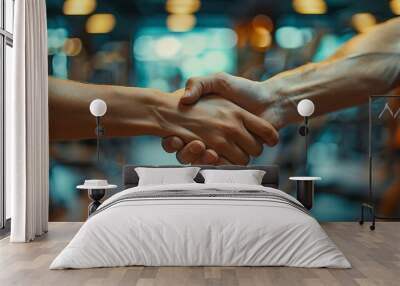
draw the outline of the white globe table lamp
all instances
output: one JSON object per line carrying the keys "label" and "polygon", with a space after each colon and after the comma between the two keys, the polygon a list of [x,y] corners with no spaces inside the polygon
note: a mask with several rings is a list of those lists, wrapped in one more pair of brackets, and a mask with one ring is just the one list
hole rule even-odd
{"label": "white globe table lamp", "polygon": [[300,115],[304,117],[309,117],[313,114],[315,109],[314,104],[311,100],[307,99],[304,99],[299,102],[297,106],[297,110]]}
{"label": "white globe table lamp", "polygon": [[305,173],[307,173],[308,159],[308,135],[309,131],[308,122],[309,117],[311,117],[314,112],[315,108],[314,104],[311,100],[307,99],[304,99],[299,102],[297,106],[297,110],[300,116],[304,117],[304,125],[302,125],[299,129],[299,134],[304,137],[305,137]]}
{"label": "white globe table lamp", "polygon": [[99,99],[95,99],[90,103],[90,107],[89,108],[92,115],[96,117],[96,127],[95,131],[97,140],[97,160],[99,163],[99,145],[100,137],[105,135],[104,134],[104,129],[101,125],[100,118],[105,115],[105,114],[107,110],[107,105],[103,100]]}
{"label": "white globe table lamp", "polygon": [[100,117],[104,116],[107,110],[107,106],[106,104],[103,100],[99,99],[94,99],[90,104],[90,111],[92,115],[96,117]]}
{"label": "white globe table lamp", "polygon": [[[89,180],[85,180],[85,184],[77,186],[77,189],[83,190],[87,190],[89,197],[92,201],[88,207],[88,212],[89,216],[93,214],[101,204],[100,200],[104,197],[106,190],[113,189],[117,186],[108,184],[107,180],[101,179],[93,179]],[[107,104],[103,100],[99,99],[94,99],[90,104],[89,108],[90,112],[96,119],[96,127],[95,131],[97,140],[97,161],[99,164],[99,147],[100,137],[104,135],[104,129],[101,125],[100,119],[106,114],[107,108]]]}

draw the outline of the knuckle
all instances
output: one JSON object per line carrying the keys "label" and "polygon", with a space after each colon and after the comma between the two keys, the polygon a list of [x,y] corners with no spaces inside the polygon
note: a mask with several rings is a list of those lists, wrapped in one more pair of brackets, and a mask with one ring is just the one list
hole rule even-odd
{"label": "knuckle", "polygon": [[199,86],[203,92],[204,91],[207,90],[208,85],[203,81],[201,79],[199,82]]}
{"label": "knuckle", "polygon": [[219,130],[223,130],[226,124],[227,117],[228,119],[229,117],[229,112],[224,108],[220,106],[215,108],[215,118],[217,118],[220,120],[216,122],[216,126]]}
{"label": "knuckle", "polygon": [[222,72],[218,72],[214,74],[215,75],[213,76],[219,80],[226,80],[227,74],[228,73]]}
{"label": "knuckle", "polygon": [[215,74],[214,77],[217,81],[221,89],[222,88],[227,88],[228,84],[228,74],[224,72],[219,72]]}
{"label": "knuckle", "polygon": [[189,78],[186,82],[186,87],[189,87],[195,84],[196,80],[196,78],[194,77]]}
{"label": "knuckle", "polygon": [[242,122],[243,125],[244,117],[244,112],[248,112],[246,111],[245,111],[241,108],[240,108],[235,105],[233,105],[232,112],[233,116]]}

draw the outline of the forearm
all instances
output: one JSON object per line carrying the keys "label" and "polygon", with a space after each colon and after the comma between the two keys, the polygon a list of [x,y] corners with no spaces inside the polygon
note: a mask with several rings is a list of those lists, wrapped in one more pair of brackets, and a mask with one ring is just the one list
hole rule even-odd
{"label": "forearm", "polygon": [[49,77],[49,114],[50,136],[51,140],[95,138],[95,121],[89,110],[89,106],[91,101],[97,98],[104,100],[107,104],[107,113],[102,119],[101,123],[106,128],[105,137],[112,137],[129,136],[150,134],[153,135],[164,136],[165,131],[162,129],[155,113],[159,98],[156,90],[106,85],[97,85],[57,79]]}
{"label": "forearm", "polygon": [[303,99],[307,98],[312,100],[316,106],[315,113],[316,116],[367,102],[370,95],[378,95],[387,93],[394,89],[399,83],[400,67],[400,55],[392,57],[386,55],[370,54],[346,58],[342,60],[335,60],[335,62],[319,64],[311,64],[276,77],[265,83],[271,90],[275,90],[271,106],[278,121],[276,124],[278,128],[282,127],[288,124],[301,120],[297,113],[296,108],[298,102]]}
{"label": "forearm", "polygon": [[355,38],[338,51],[332,58],[320,63],[306,65],[301,67],[278,75],[261,84],[266,92],[266,102],[267,110],[264,117],[271,117],[275,122],[275,126],[279,128],[302,119],[296,113],[296,106],[299,101],[305,98],[311,99],[316,105],[315,115],[320,115],[333,111],[367,102],[370,95],[376,95],[388,93],[400,84],[400,21],[398,20],[383,25],[367,35],[362,35]]}

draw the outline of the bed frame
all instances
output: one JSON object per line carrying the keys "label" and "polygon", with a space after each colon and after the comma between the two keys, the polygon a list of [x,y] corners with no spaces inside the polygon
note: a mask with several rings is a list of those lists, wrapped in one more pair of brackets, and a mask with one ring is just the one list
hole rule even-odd
{"label": "bed frame", "polygon": [[[268,187],[279,188],[279,167],[276,165],[262,165],[246,166],[242,166],[228,165],[222,166],[198,165],[202,169],[209,169],[232,170],[246,170],[250,169],[261,170],[267,171],[262,180],[262,185]],[[126,165],[123,169],[123,189],[135,187],[138,185],[139,177],[135,170],[136,167],[166,168],[172,168],[187,167],[180,165],[168,165],[164,166],[154,165]],[[196,176],[195,181],[199,183],[203,183],[204,179],[200,173]]]}

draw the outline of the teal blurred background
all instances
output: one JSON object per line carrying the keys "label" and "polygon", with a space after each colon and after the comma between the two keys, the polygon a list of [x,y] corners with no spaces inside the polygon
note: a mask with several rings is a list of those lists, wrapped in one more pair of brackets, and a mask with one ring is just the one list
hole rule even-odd
{"label": "teal blurred background", "polygon": [[[192,0],[128,0],[47,0],[49,67],[49,76],[85,82],[157,88],[164,91],[172,91],[183,87],[187,78],[223,71],[255,80],[265,80],[278,73],[312,61],[321,61],[333,54],[337,49],[356,34],[365,32],[375,25],[400,14],[400,1],[352,0],[252,0],[248,1]],[[313,213],[320,221],[355,220],[359,214],[360,201],[366,197],[368,188],[368,106],[360,106],[315,119],[311,121],[310,168],[312,175],[324,177],[318,184]],[[122,166],[126,164],[178,164],[174,155],[165,153],[161,147],[159,137],[141,136],[133,138],[105,139],[101,142],[101,162],[96,164],[96,145],[93,140],[62,142],[51,142],[50,197],[50,221],[81,221],[87,219],[88,194],[76,191],[75,186],[90,178],[103,177],[120,186]],[[288,179],[290,175],[301,174],[304,150],[303,141],[297,134],[297,126],[290,126],[280,131],[281,143],[273,148],[266,148],[261,156],[252,160],[251,164],[279,164],[281,168],[281,189],[292,194],[295,187]],[[387,142],[398,136],[397,123],[389,124],[389,118],[376,126],[381,135],[377,138],[383,163],[376,167],[376,198],[378,203],[388,188],[398,188],[395,170],[400,143],[394,147]],[[399,211],[397,207],[387,213],[393,215]]]}

